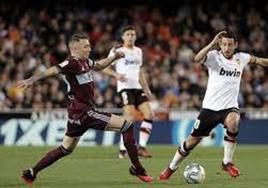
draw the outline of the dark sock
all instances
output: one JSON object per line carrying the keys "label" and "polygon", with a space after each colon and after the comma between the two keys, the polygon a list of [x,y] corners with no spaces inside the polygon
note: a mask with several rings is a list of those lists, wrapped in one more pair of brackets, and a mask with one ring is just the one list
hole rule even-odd
{"label": "dark sock", "polygon": [[145,170],[144,169],[141,164],[138,158],[137,148],[136,143],[134,138],[133,125],[131,125],[123,134],[123,138],[124,144],[127,150],[129,157],[131,161],[131,162],[136,169],[138,174],[143,174]]}
{"label": "dark sock", "polygon": [[48,152],[33,168],[33,169],[35,176],[38,172],[51,165],[56,161],[61,158],[71,153],[72,152],[66,149],[62,146],[61,146],[57,148]]}

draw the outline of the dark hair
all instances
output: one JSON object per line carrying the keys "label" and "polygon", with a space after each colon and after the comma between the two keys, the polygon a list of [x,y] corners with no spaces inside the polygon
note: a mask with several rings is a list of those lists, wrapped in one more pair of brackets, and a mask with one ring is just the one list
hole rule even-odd
{"label": "dark hair", "polygon": [[89,39],[88,35],[84,34],[86,33],[83,33],[79,34],[74,34],[69,38],[68,43],[68,47],[70,44],[70,43],[74,42],[78,42],[83,39],[87,39],[88,40]]}
{"label": "dark hair", "polygon": [[128,25],[124,27],[121,29],[121,34],[123,35],[126,31],[133,30],[135,31],[135,27],[131,25]]}
{"label": "dark hair", "polygon": [[222,37],[227,38],[235,39],[234,40],[235,42],[238,41],[238,37],[235,33],[231,32],[228,32],[224,34],[223,33]]}

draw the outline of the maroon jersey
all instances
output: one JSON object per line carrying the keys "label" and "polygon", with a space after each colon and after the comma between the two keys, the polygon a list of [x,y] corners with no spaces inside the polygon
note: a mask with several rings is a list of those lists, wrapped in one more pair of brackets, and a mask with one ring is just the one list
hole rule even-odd
{"label": "maroon jersey", "polygon": [[58,67],[65,78],[65,82],[67,83],[68,95],[68,107],[67,105],[69,115],[72,119],[76,119],[80,117],[84,113],[90,109],[94,109],[94,85],[92,72],[92,68],[94,65],[94,61],[90,59],[80,59],[73,57],[71,57],[66,60],[58,65]]}

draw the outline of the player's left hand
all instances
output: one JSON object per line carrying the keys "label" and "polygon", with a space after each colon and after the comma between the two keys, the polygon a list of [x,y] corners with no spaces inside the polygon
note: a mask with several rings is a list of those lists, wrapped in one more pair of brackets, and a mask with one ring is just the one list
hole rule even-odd
{"label": "player's left hand", "polygon": [[29,78],[29,79],[22,80],[17,82],[16,85],[16,87],[24,89],[27,89],[30,85],[34,84],[33,83],[32,79]]}

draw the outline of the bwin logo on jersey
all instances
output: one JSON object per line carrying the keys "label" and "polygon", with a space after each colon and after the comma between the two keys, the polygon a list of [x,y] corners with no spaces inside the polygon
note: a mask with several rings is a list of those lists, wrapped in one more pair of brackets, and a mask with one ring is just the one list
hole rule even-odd
{"label": "bwin logo on jersey", "polygon": [[126,58],[125,63],[125,65],[134,65],[138,63],[133,60],[127,60]]}
{"label": "bwin logo on jersey", "polygon": [[225,68],[221,68],[220,73],[218,74],[228,76],[238,77],[242,74],[241,73],[239,70],[238,72],[236,68],[234,71],[226,70],[223,69]]}

